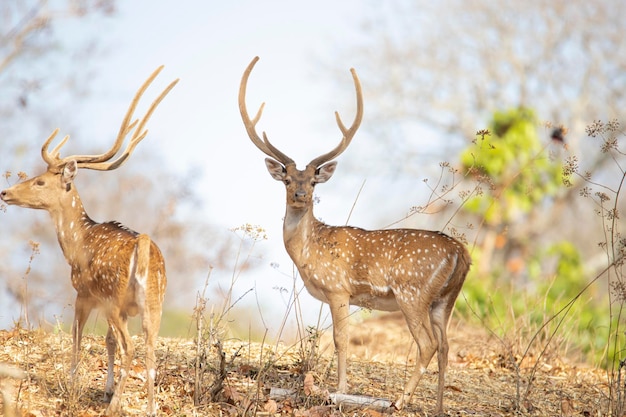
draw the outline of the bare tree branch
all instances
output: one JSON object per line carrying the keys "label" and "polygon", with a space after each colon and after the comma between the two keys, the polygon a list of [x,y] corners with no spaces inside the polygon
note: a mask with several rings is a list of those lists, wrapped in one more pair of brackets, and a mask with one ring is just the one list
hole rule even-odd
{"label": "bare tree branch", "polygon": [[[521,2],[511,0],[501,2],[448,0],[441,2],[405,1],[375,6],[371,19],[364,23],[366,39],[350,60],[366,82],[366,92],[369,96],[368,119],[383,130],[397,129],[398,123],[419,123],[428,125],[443,132],[460,132],[468,138],[483,125],[495,110],[525,106],[535,109],[541,119],[567,125],[573,134],[582,133],[585,121],[618,117],[625,106],[626,76],[626,47],[622,39],[626,26],[626,3],[616,0],[601,2],[536,0]],[[399,152],[406,151],[394,135],[394,148],[400,147]]]}

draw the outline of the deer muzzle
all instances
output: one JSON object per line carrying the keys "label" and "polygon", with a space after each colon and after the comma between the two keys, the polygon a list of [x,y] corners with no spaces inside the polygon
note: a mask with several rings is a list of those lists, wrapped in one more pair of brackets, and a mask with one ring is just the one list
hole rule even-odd
{"label": "deer muzzle", "polygon": [[8,203],[9,201],[9,199],[8,195],[7,190],[4,190],[0,192],[0,199]]}

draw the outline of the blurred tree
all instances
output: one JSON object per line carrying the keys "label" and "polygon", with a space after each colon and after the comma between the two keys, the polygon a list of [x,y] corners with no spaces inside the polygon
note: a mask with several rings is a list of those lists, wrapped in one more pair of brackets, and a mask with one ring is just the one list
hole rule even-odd
{"label": "blurred tree", "polygon": [[[0,97],[0,123],[3,139],[2,144],[3,150],[14,149],[18,151],[18,157],[24,157],[26,141],[20,138],[36,136],[39,123],[46,123],[46,130],[50,130],[48,120],[52,114],[56,113],[54,106],[46,106],[52,95],[57,101],[69,96],[74,98],[85,94],[93,70],[90,65],[90,60],[96,57],[99,51],[94,37],[77,40],[75,45],[63,45],[58,34],[60,28],[80,21],[87,25],[93,19],[106,19],[115,15],[115,0],[7,0],[0,3],[0,89],[3,93]],[[76,60],[82,65],[57,65],[64,60]],[[20,118],[28,114],[29,122],[24,124]],[[32,114],[37,114],[34,122]]]}
{"label": "blurred tree", "polygon": [[[444,160],[464,146],[462,141],[471,140],[475,131],[483,127],[496,110],[525,107],[534,109],[540,120],[565,125],[570,131],[569,141],[583,137],[585,124],[593,120],[621,117],[626,104],[626,77],[623,70],[626,65],[626,46],[621,37],[626,31],[626,3],[620,0],[611,0],[600,2],[535,0],[522,2],[511,0],[496,2],[485,0],[466,2],[460,0],[426,1],[401,0],[371,5],[370,18],[363,23],[364,35],[361,48],[341,52],[341,67],[347,61],[359,71],[367,98],[367,122],[364,127],[374,131],[375,146],[382,146],[399,173],[424,169],[419,160],[432,159],[435,151],[439,160]],[[432,137],[446,137],[434,145]]]}
{"label": "blurred tree", "polygon": [[463,207],[463,211],[473,214],[482,224],[482,238],[479,243],[480,251],[477,268],[479,274],[487,274],[492,267],[494,250],[499,247],[502,254],[499,264],[506,262],[509,275],[518,273],[523,269],[522,260],[528,258],[529,251],[541,236],[545,227],[545,220],[541,221],[541,216],[549,217],[550,213],[546,213],[546,208],[558,194],[559,189],[564,194],[561,163],[547,158],[546,145],[542,143],[537,133],[537,122],[534,114],[530,109],[521,108],[503,112],[496,112],[488,128],[489,133],[482,135],[461,153],[461,163],[465,175],[472,176],[489,185],[482,194],[469,199]]}

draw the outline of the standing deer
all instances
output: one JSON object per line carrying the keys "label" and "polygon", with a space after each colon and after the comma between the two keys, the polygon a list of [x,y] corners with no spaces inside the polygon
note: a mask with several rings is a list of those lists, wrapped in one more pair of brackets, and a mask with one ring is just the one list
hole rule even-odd
{"label": "standing deer", "polygon": [[[59,150],[70,137],[66,136],[50,153],[48,147],[60,129],[55,130],[42,145],[41,154],[48,167],[46,172],[29,180],[17,184],[1,192],[0,198],[8,204],[29,208],[47,210],[52,217],[60,246],[71,269],[71,282],[76,291],[75,314],[72,326],[73,346],[71,371],[74,378],[78,362],[83,328],[93,308],[102,308],[108,323],[106,342],[108,357],[108,367],[104,400],[109,402],[106,415],[118,415],[121,411],[121,397],[134,353],[134,348],[127,326],[127,317],[139,314],[145,336],[148,403],[147,415],[155,415],[154,386],[156,371],[155,346],[160,324],[166,281],[164,260],[158,246],[146,235],[137,233],[116,222],[97,223],[87,215],[73,181],[80,168],[107,171],[120,167],[132,153],[135,147],[148,133],[145,126],[156,107],[179,80],[173,81],[152,104],[142,119],[131,122],[136,107],[142,95],[161,70],[162,65],[148,78],[137,92],[125,116],[112,149],[100,155],[77,155],[59,158]],[[114,363],[117,343],[121,354],[120,376],[114,390]],[[117,154],[126,137],[134,129],[131,138],[123,153],[116,159],[109,161]]]}
{"label": "standing deer", "polygon": [[259,57],[254,57],[242,76],[238,98],[240,111],[247,133],[254,144],[269,157],[265,161],[269,173],[275,180],[282,181],[286,188],[286,211],[283,228],[285,248],[296,266],[309,293],[320,301],[329,304],[333,325],[333,338],[338,357],[338,392],[345,392],[347,388],[346,360],[347,356],[349,306],[354,305],[385,311],[402,311],[417,346],[417,358],[416,367],[394,406],[400,410],[410,399],[436,350],[438,355],[438,383],[436,413],[443,413],[443,395],[448,355],[447,326],[456,300],[471,264],[471,258],[465,247],[456,240],[440,232],[410,229],[376,230],[370,231],[354,227],[339,227],[329,226],[317,220],[313,213],[313,193],[315,185],[330,180],[338,162],[332,161],[348,147],[362,120],[363,106],[361,86],[355,71],[351,69],[357,95],[357,114],[350,128],[346,128],[336,111],[336,121],[343,137],[340,143],[335,149],[312,160],[304,170],[297,169],[294,161],[270,143],[265,133],[262,140],[255,130],[264,108],[264,102],[254,118],[250,120],[245,101],[246,89],[249,76]]}

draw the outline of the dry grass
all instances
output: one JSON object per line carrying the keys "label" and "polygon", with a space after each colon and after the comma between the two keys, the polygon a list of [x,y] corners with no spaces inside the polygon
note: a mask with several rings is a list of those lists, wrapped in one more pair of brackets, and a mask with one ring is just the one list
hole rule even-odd
{"label": "dry grass", "polygon": [[[157,389],[160,416],[290,415],[305,416],[357,415],[378,416],[378,411],[338,409],[325,403],[326,392],[335,386],[336,376],[329,336],[324,334],[320,342],[321,356],[314,362],[313,377],[305,388],[301,354],[295,346],[276,347],[243,341],[224,341],[223,346],[227,364],[227,377],[218,401],[197,407],[193,406],[196,345],[193,340],[160,338],[157,347],[158,366]],[[550,415],[555,416],[606,415],[606,376],[604,372],[570,364],[554,356],[540,364],[533,380],[529,397],[517,409],[515,399],[517,375],[508,365],[502,346],[477,329],[468,329],[461,323],[453,323],[450,330],[450,362],[444,401],[447,412],[454,416]],[[97,416],[105,410],[102,400],[106,369],[106,351],[103,337],[86,335],[83,342],[83,356],[79,375],[74,384],[69,380],[68,365],[70,361],[71,337],[64,333],[56,334],[16,329],[9,331],[0,331],[0,362],[16,366],[28,373],[26,380],[14,382],[14,397],[23,416]],[[399,393],[413,365],[410,338],[399,315],[386,314],[352,326],[351,355],[349,366],[350,393],[392,399]],[[126,415],[143,415],[146,405],[142,338],[136,336],[137,353],[123,398],[123,408]],[[408,408],[393,414],[399,416],[431,416],[435,406],[436,365],[434,360]],[[296,389],[297,395],[292,399],[270,401],[269,390],[276,387]]]}

